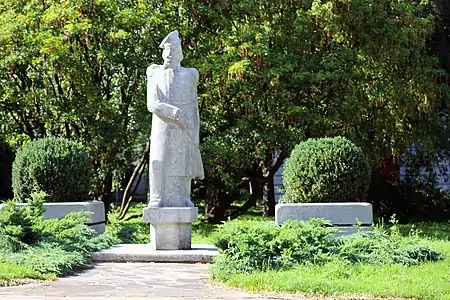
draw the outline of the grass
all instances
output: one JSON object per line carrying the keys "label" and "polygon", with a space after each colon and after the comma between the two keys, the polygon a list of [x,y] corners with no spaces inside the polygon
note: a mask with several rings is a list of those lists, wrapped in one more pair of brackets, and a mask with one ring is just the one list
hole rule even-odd
{"label": "grass", "polygon": [[304,294],[325,295],[352,295],[367,296],[412,298],[428,300],[450,300],[450,223],[421,223],[413,225],[399,225],[401,232],[405,234],[411,230],[421,229],[421,244],[427,245],[444,253],[447,258],[439,262],[427,263],[415,266],[390,265],[351,264],[338,260],[322,265],[303,265],[290,270],[257,272],[252,274],[239,274],[230,276],[225,283],[231,286],[256,291],[291,292],[300,292]]}
{"label": "grass", "polygon": [[338,261],[332,262],[322,266],[312,265],[302,267],[288,271],[278,272],[262,272],[250,275],[236,275],[231,277],[227,283],[233,286],[251,290],[302,292],[308,294],[343,295],[367,295],[374,296],[415,298],[431,300],[442,299],[450,299],[450,262],[448,259],[442,262],[432,263],[409,267],[399,265],[385,266],[377,266],[361,264],[351,265]]}
{"label": "grass", "polygon": [[55,274],[42,274],[38,272],[32,268],[28,266],[21,266],[14,263],[0,262],[0,287],[7,286],[16,285],[22,283],[27,279],[38,280],[52,280],[56,278]]}
{"label": "grass", "polygon": [[[124,243],[139,244],[150,243],[150,227],[148,223],[143,223],[141,217],[140,217],[125,221],[118,221],[118,215],[119,207],[113,207],[109,217],[111,224],[107,224],[107,230],[115,228],[115,230],[121,231],[121,238]],[[213,244],[213,234],[218,225],[209,224],[202,221],[203,217],[202,207],[199,205],[199,220],[192,223],[192,244]],[[265,218],[261,217],[261,211],[257,209],[253,209],[246,214],[238,217],[237,219],[272,220],[274,218]],[[145,204],[133,204],[127,212],[127,216],[140,214],[147,205]]]}

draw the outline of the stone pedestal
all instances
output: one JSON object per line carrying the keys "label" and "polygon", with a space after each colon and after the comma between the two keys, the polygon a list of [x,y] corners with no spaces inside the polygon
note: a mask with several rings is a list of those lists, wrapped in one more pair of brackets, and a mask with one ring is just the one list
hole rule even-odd
{"label": "stone pedestal", "polygon": [[192,222],[198,219],[198,207],[146,207],[143,212],[143,221],[149,223],[150,223],[150,228],[151,250],[187,250],[191,249],[192,229]]}

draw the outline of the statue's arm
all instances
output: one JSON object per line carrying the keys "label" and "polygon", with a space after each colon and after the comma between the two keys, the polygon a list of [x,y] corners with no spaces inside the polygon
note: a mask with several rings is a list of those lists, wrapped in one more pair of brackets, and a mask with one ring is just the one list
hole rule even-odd
{"label": "statue's arm", "polygon": [[147,68],[147,107],[150,112],[153,113],[162,119],[166,121],[177,122],[180,118],[180,108],[176,107],[176,106],[165,103],[165,97],[159,88],[154,82],[154,77],[156,69],[161,66],[156,65],[152,65]]}

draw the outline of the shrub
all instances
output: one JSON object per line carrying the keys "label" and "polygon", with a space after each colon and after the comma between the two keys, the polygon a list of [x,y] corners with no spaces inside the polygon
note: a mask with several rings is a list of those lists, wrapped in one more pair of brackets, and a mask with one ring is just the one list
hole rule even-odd
{"label": "shrub", "polygon": [[391,264],[416,265],[428,261],[436,261],[442,259],[442,254],[434,250],[429,247],[420,245],[415,239],[407,238],[399,238],[381,231],[374,231],[372,232],[362,232],[346,237],[342,238],[342,242],[339,248],[339,256],[352,263],[362,262],[376,264]]}
{"label": "shrub", "polygon": [[297,145],[286,162],[283,177],[283,184],[285,193],[280,201],[285,203],[312,202],[334,202],[363,201],[366,197],[369,180],[369,165],[367,159],[361,149],[343,137],[310,139]]}
{"label": "shrub", "polygon": [[107,248],[120,241],[108,234],[97,236],[94,230],[83,224],[88,221],[87,212],[75,212],[58,219],[43,220],[43,205],[46,195],[42,193],[33,194],[27,206],[16,206],[13,201],[9,202],[6,207],[0,211],[0,261],[30,268],[42,274],[52,273],[58,275],[63,275],[82,267],[89,262],[91,252]]}
{"label": "shrub", "polygon": [[273,221],[262,222],[251,220],[237,220],[229,222],[219,227],[214,236],[215,244],[221,253],[214,263],[213,276],[217,277],[228,276],[234,273],[250,273],[257,270],[287,268],[302,262],[326,262],[337,245],[337,240],[331,235],[336,231],[327,220],[314,219],[305,222],[289,221],[281,226],[275,225]]}
{"label": "shrub", "polygon": [[35,228],[40,222],[42,218],[43,210],[42,206],[45,198],[45,193],[41,193],[33,194],[27,206],[17,207],[15,201],[10,201],[6,203],[6,207],[0,211],[0,238],[4,244],[2,248],[6,249],[7,248],[16,251],[25,247],[23,246],[36,243],[39,238],[39,234]]}
{"label": "shrub", "polygon": [[245,221],[237,220],[221,225],[215,235],[215,243],[221,255],[216,258],[212,270],[213,277],[219,280],[225,280],[232,275],[240,273],[250,273],[273,269],[287,269],[306,264],[321,264],[336,260],[344,261],[348,263],[393,264],[414,265],[429,261],[436,261],[444,258],[442,254],[428,247],[420,245],[416,236],[402,237],[395,223],[388,232],[382,228],[377,228],[372,232],[359,232],[355,234],[341,237],[334,234],[337,229],[331,227],[329,222],[321,219],[313,219],[306,221],[291,220],[278,227],[272,222]]}
{"label": "shrub", "polygon": [[56,202],[80,201],[87,200],[90,186],[90,181],[91,167],[89,158],[82,146],[77,143],[61,138],[54,138],[52,137],[30,142],[20,149],[17,153],[16,158],[13,164],[13,187],[15,198],[20,201],[23,201],[29,197],[32,192],[41,191],[47,192],[48,200]]}

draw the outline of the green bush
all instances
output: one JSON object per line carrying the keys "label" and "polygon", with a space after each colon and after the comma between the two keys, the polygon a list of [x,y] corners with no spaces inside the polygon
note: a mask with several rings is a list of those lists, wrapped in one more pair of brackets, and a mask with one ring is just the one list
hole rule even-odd
{"label": "green bush", "polygon": [[450,191],[429,185],[423,184],[404,182],[400,182],[390,183],[374,176],[369,191],[368,202],[372,203],[375,217],[381,219],[389,219],[393,214],[401,223],[426,221],[448,222],[450,213]]}
{"label": "green bush", "polygon": [[362,150],[348,140],[342,137],[310,139],[297,145],[286,162],[283,174],[283,185],[285,193],[279,201],[284,203],[321,202],[337,202],[364,201],[366,197],[369,180],[369,164]]}
{"label": "green bush", "polygon": [[58,202],[83,201],[88,199],[90,184],[91,166],[89,158],[82,146],[72,141],[67,140],[63,138],[55,138],[51,137],[42,139],[28,143],[18,151],[14,162],[12,175],[14,195],[17,200],[23,201],[29,197],[33,192],[42,191],[46,192],[49,201]]}
{"label": "green bush", "polygon": [[43,220],[43,205],[46,195],[42,192],[37,194],[33,194],[27,206],[16,206],[14,201],[9,202],[6,207],[0,210],[0,261],[30,268],[42,274],[48,274],[65,275],[86,265],[90,260],[91,252],[107,248],[120,241],[108,234],[96,235],[94,230],[85,225],[88,220],[88,212],[75,212],[59,219]]}
{"label": "green bush", "polygon": [[394,264],[413,265],[422,263],[426,261],[435,261],[443,259],[443,255],[429,247],[421,246],[416,236],[402,237],[394,225],[394,230],[387,231],[381,228],[377,228],[372,232],[361,232],[347,236],[338,236],[333,234],[338,230],[330,226],[330,222],[320,219],[312,219],[308,221],[289,221],[278,227],[272,222],[244,221],[238,220],[232,221],[220,226],[219,230],[215,234],[215,244],[221,254],[215,259],[212,271],[213,277],[219,280],[226,280],[229,276],[240,273],[252,273],[257,271],[287,269],[304,264],[322,264],[336,260],[341,260],[349,263]]}
{"label": "green bush", "polygon": [[318,263],[328,261],[338,245],[332,234],[336,231],[326,220],[314,219],[306,222],[290,221],[280,226],[275,225],[273,221],[234,220],[219,227],[214,236],[215,244],[222,254],[214,261],[213,276],[219,278],[237,273],[250,273],[257,270],[272,269],[284,269],[303,262],[314,262]]}

